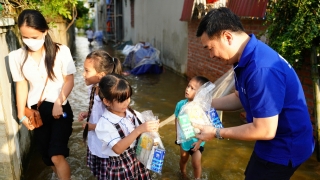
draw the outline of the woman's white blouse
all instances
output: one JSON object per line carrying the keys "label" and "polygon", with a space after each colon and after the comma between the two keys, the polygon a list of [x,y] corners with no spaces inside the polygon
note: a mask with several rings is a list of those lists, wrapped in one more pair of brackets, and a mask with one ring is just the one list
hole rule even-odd
{"label": "woman's white blouse", "polygon": [[[88,131],[88,139],[87,141],[89,149],[91,153],[92,154],[101,158],[106,158],[109,156],[102,154],[102,141],[98,139],[97,134],[96,136],[95,130],[90,130],[92,131]],[[91,114],[89,120],[89,122],[93,124],[97,124],[105,109],[106,108],[99,96],[100,95],[95,94],[94,98],[94,102],[92,107]],[[91,93],[92,87],[92,85],[88,86],[88,90],[89,98]]]}
{"label": "woman's white blouse", "polygon": [[[25,58],[25,54],[26,52],[24,48],[19,49],[9,53],[9,64],[11,73],[14,81],[16,82],[21,81],[25,79],[29,82],[30,88],[28,94],[27,105],[29,107],[35,104],[39,101],[42,91],[44,87],[47,76],[44,57],[45,57],[45,52],[41,59],[39,64],[30,56],[28,56],[26,61],[21,72],[21,67]],[[42,99],[46,99],[46,101],[54,103],[59,96],[61,90],[64,83],[64,77],[71,74],[75,74],[76,70],[70,50],[66,45],[60,45],[60,49],[57,53],[56,58],[53,69],[55,76],[54,81],[48,80]],[[62,104],[66,104],[67,100]]]}
{"label": "woman's white blouse", "polygon": [[[117,130],[114,125],[118,123],[126,137],[128,135],[139,125],[136,119],[133,115],[129,110],[126,110],[126,117],[121,117],[116,115],[105,109],[105,110],[101,118],[100,118],[95,130],[98,138],[103,142],[102,151],[102,153],[107,155],[110,156],[119,156],[119,155],[115,153],[112,149],[113,146],[118,143],[121,139],[121,138]],[[135,146],[136,140],[130,145],[131,148]],[[135,125],[131,120],[132,117],[135,121]]]}

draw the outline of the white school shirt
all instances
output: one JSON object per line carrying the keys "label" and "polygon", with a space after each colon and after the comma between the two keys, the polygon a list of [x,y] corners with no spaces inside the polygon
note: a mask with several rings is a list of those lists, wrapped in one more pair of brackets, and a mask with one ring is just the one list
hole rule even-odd
{"label": "white school shirt", "polygon": [[[87,144],[88,142],[88,147],[92,154],[101,158],[108,158],[108,156],[103,154],[102,153],[102,141],[99,139],[98,138],[95,132],[95,130],[90,130],[92,131],[88,131],[88,139]],[[93,124],[97,124],[106,107],[103,103],[104,102],[100,99],[99,95],[95,94],[94,97],[94,102],[92,107],[91,114],[89,120],[89,122]],[[92,85],[91,84],[88,88],[88,93],[90,98],[92,87]]]}
{"label": "white school shirt", "polygon": [[[119,134],[117,129],[116,128],[113,124],[117,124],[118,123],[122,130],[125,135],[126,136],[130,134],[136,127],[137,126],[139,126],[138,122],[132,113],[127,109],[126,112],[126,117],[121,117],[117,115],[112,113],[106,109],[105,110],[101,118],[100,118],[95,130],[98,138],[103,142],[102,151],[102,153],[111,156],[119,156],[119,155],[115,153],[112,149],[113,146],[118,143],[121,139],[120,134]],[[132,148],[135,146],[136,140],[129,146]],[[130,119],[134,117],[136,126],[135,126],[131,120]],[[140,117],[139,113],[135,111],[135,112],[141,121],[143,121]]]}
{"label": "white school shirt", "polygon": [[[63,45],[59,45],[60,49],[58,50],[54,64],[53,70],[56,77],[52,82],[49,78],[44,90],[45,82],[47,77],[47,73],[45,65],[45,54],[44,52],[39,64],[39,66],[36,62],[31,56],[28,56],[26,61],[24,64],[22,71],[21,72],[21,67],[25,58],[26,51],[24,47],[17,50],[13,51],[9,53],[9,65],[12,76],[15,82],[21,81],[25,79],[29,82],[30,88],[28,93],[27,104],[29,108],[33,105],[37,104],[40,98],[41,94],[44,88],[42,100],[46,98],[46,101],[54,103],[59,96],[61,90],[64,83],[64,76],[74,74],[76,70],[70,50],[67,46]],[[66,104],[67,100],[66,99],[63,103],[64,106]]]}
{"label": "white school shirt", "polygon": [[92,30],[87,30],[86,33],[88,39],[93,39],[94,33]]}

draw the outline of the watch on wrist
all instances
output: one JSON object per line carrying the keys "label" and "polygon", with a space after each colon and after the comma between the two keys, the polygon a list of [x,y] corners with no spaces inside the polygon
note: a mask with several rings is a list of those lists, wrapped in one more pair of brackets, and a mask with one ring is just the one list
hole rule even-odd
{"label": "watch on wrist", "polygon": [[223,137],[221,137],[220,132],[220,128],[217,128],[216,130],[216,134],[215,135],[217,139],[223,139]]}

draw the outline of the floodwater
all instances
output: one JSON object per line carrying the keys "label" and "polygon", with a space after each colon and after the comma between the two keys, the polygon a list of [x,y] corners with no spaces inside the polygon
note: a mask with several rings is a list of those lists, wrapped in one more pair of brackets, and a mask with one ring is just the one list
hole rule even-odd
{"label": "floodwater", "polygon": [[[143,75],[137,76],[129,75],[127,77],[133,88],[134,92],[131,106],[137,111],[152,110],[154,114],[158,116],[161,121],[165,120],[173,114],[177,102],[184,98],[184,91],[187,84],[187,80],[169,70],[165,70],[161,75]],[[88,42],[85,37],[77,36],[76,41],[77,48],[74,56],[77,72],[75,75],[75,86],[72,92],[68,98],[73,109],[75,118],[73,125],[73,132],[69,140],[70,155],[67,159],[71,167],[72,180],[95,180],[90,171],[86,166],[86,147],[82,141],[82,131],[81,124],[76,119],[80,111],[86,111],[88,107],[88,98],[87,89],[82,77],[84,59],[89,52],[98,48],[95,43],[92,47],[88,47]],[[251,154],[255,142],[249,142],[233,140],[213,140],[206,143],[202,158],[202,179],[213,180],[239,180],[244,179],[244,171]],[[176,180],[180,179],[179,172],[179,147],[174,144],[175,138],[175,127],[173,121],[163,126],[159,130],[166,152],[164,163],[161,175],[152,172],[152,178],[156,180]],[[50,180],[52,172],[51,168],[44,165],[38,153],[34,150],[29,165],[24,174],[24,179],[29,180]],[[319,179],[320,175],[320,164],[316,159],[316,152],[295,172],[291,180],[306,180]],[[244,124],[240,117],[239,112],[225,112],[223,115],[223,123],[224,127],[234,126]],[[104,46],[103,48],[109,52],[114,56],[119,57],[123,60],[124,56],[108,47]],[[188,177],[192,179],[193,173],[190,159],[187,166]]]}

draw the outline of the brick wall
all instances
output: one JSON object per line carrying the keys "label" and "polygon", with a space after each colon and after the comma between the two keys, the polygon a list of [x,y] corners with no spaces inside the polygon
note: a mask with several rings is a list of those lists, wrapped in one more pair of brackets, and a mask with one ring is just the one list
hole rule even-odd
{"label": "brick wall", "polygon": [[196,35],[197,28],[200,21],[201,20],[192,20],[192,21],[188,23],[188,57],[187,70],[186,75],[189,79],[197,75],[201,75],[207,77],[209,80],[214,82],[216,80],[220,77],[232,67],[233,66],[227,65],[225,65],[220,61],[209,57],[209,53],[207,49],[204,49],[200,42],[200,40]]}
{"label": "brick wall", "polygon": [[[188,23],[188,59],[186,75],[188,79],[189,79],[197,75],[201,75],[207,77],[210,81],[214,82],[216,80],[229,70],[232,66],[228,65],[224,65],[221,61],[210,58],[208,50],[203,48],[200,42],[200,39],[196,37],[196,33],[198,25],[200,22],[200,20],[193,20]],[[314,104],[313,85],[311,75],[311,70],[310,59],[306,58],[303,63],[302,67],[296,71],[302,83],[306,98],[311,119],[314,125]],[[243,26],[248,34],[253,33],[258,37],[264,34],[265,30],[268,26],[263,25],[264,21],[255,19],[242,19]]]}
{"label": "brick wall", "polygon": [[311,62],[309,57],[306,57],[301,67],[302,68],[296,69],[296,71],[302,84],[306,99],[308,107],[311,120],[314,126],[315,122],[314,109],[314,93],[312,77],[311,72]]}

